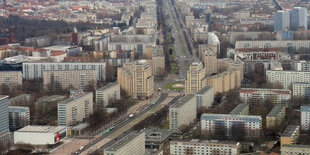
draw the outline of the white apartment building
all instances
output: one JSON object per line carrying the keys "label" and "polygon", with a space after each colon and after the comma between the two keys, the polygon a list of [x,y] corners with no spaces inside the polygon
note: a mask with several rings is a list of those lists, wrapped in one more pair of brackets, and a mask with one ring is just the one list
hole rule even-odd
{"label": "white apartment building", "polygon": [[115,82],[107,85],[96,90],[96,104],[104,106],[106,106],[115,101],[120,99],[120,84],[119,84],[116,82]]}
{"label": "white apartment building", "polygon": [[302,60],[303,61],[294,62],[294,70],[299,71],[310,71],[310,61],[306,61]]}
{"label": "white apartment building", "polygon": [[95,63],[88,63],[84,62],[78,63],[53,63],[40,62],[36,63],[23,63],[23,78],[26,79],[30,79],[43,78],[43,75],[44,71],[48,71],[65,70],[96,70],[96,78],[98,81],[102,81],[106,79],[106,64],[105,62]]}
{"label": "white apartment building", "polygon": [[80,122],[84,122],[85,118],[86,120],[90,114],[93,113],[93,93],[91,92],[87,93],[83,92],[76,92],[76,94],[74,94],[69,98],[58,103],[58,124],[61,125],[66,126],[75,125],[79,123]]}
{"label": "white apartment building", "polygon": [[67,89],[72,87],[76,89],[80,89],[84,90],[88,84],[93,84],[95,87],[97,82],[96,75],[96,71],[94,70],[62,70],[60,71],[45,71],[43,75],[43,83],[45,88],[48,89],[49,89],[49,85],[53,85],[53,87],[55,90],[59,90],[61,88],[63,89]]}
{"label": "white apartment building", "polygon": [[283,71],[277,70],[267,70],[266,73],[266,80],[271,83],[278,83],[282,84],[283,88],[289,90],[292,88],[292,83],[295,82],[310,82],[310,72],[294,71],[287,70]]}
{"label": "white apartment building", "polygon": [[292,89],[293,97],[305,97],[309,98],[310,96],[310,82],[293,82],[292,85]]}
{"label": "white apartment building", "polygon": [[14,130],[13,131],[21,128],[25,126],[30,124],[30,111],[29,107],[13,106],[9,106],[8,110],[9,112],[9,124],[10,130]]}
{"label": "white apartment building", "polygon": [[291,99],[291,92],[290,90],[280,89],[275,89],[257,88],[241,88],[239,92],[240,92],[240,97],[241,101],[242,101],[247,104],[247,103],[254,102],[264,102],[268,101],[274,104],[278,104],[284,102],[285,102]]}
{"label": "white apartment building", "polygon": [[9,86],[16,85],[22,85],[22,73],[19,71],[0,71],[0,85],[5,84]]}
{"label": "white apartment building", "polygon": [[[240,115],[224,114],[208,114],[206,113],[201,115],[201,131],[206,133],[209,134],[224,134],[228,137],[234,136],[233,135],[233,128],[234,128],[236,124],[238,131],[234,131],[240,133],[244,133],[244,136],[248,138],[256,138],[260,136],[260,132],[262,127],[262,120],[261,116]],[[217,133],[223,131],[225,133]]]}
{"label": "white apartment building", "polygon": [[145,131],[139,132],[134,131],[126,136],[115,142],[104,150],[104,155],[144,155],[145,153]]}
{"label": "white apartment building", "polygon": [[190,94],[190,95],[185,96],[178,99],[174,104],[169,107],[169,116],[170,130],[177,130],[183,125],[188,125],[191,123],[193,123],[196,117],[197,110],[196,109],[196,99],[194,94]]}
{"label": "white apartment building", "polygon": [[192,154],[211,155],[215,154],[218,155],[239,155],[241,147],[241,144],[238,142],[229,142],[213,140],[209,141],[201,141],[194,139],[190,141],[170,141],[170,155],[187,155]]}
{"label": "white apartment building", "polygon": [[304,48],[309,49],[310,47],[310,40],[285,40],[281,41],[273,40],[267,40],[263,41],[236,41],[235,47],[236,49],[245,48],[285,48],[289,50],[297,50],[300,48]]}
{"label": "white apartment building", "polygon": [[197,109],[201,107],[203,107],[207,108],[211,107],[214,101],[214,91],[212,86],[207,86],[203,88],[196,93],[196,95]]}
{"label": "white apartment building", "polygon": [[301,106],[301,130],[306,130],[304,131],[309,130],[310,130],[310,105],[303,105],[305,106]]}

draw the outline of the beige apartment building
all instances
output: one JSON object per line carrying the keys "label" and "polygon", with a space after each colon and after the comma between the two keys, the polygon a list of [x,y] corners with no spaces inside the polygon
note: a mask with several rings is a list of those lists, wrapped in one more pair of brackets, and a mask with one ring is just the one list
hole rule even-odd
{"label": "beige apartment building", "polygon": [[296,144],[298,141],[300,134],[300,126],[294,125],[288,125],[284,132],[282,133],[280,138],[281,146],[285,144]]}
{"label": "beige apartment building", "polygon": [[107,85],[96,90],[96,103],[97,105],[106,106],[115,101],[120,99],[120,84],[119,84],[116,82],[108,84]]}
{"label": "beige apartment building", "polygon": [[208,47],[200,46],[199,53],[200,59],[204,64],[205,69],[206,67],[206,74],[218,73],[217,72],[217,67],[218,69],[217,63],[217,59],[218,61],[216,54],[214,54],[213,49],[212,49]]}
{"label": "beige apartment building", "polygon": [[115,142],[104,150],[104,155],[144,155],[145,153],[145,133],[144,131],[140,132],[135,131]]}
{"label": "beige apartment building", "polygon": [[55,89],[57,90],[61,88],[64,89],[72,88],[84,90],[88,84],[93,84],[95,87],[97,82],[96,75],[96,70],[60,70],[58,71],[44,71],[43,76],[43,80],[44,86],[47,90],[50,83],[51,84],[53,83]]}
{"label": "beige apartment building", "polygon": [[240,155],[241,145],[239,142],[227,141],[201,141],[194,139],[190,141],[170,141],[170,155],[188,155],[199,154],[204,155],[202,154],[209,155],[236,155]]}
{"label": "beige apartment building", "polygon": [[185,94],[194,94],[204,87],[206,86],[205,79],[206,71],[201,62],[193,62],[190,66],[188,72],[187,70],[187,75],[185,83]]}
{"label": "beige apartment building", "polygon": [[169,107],[169,116],[170,130],[177,130],[183,125],[188,125],[191,123],[193,123],[196,117],[197,110],[196,105],[196,98],[194,94],[191,94],[180,98],[173,104]]}
{"label": "beige apartment building", "polygon": [[91,92],[87,93],[80,91],[78,91],[73,94],[69,98],[58,103],[58,125],[62,125],[66,126],[75,125],[83,121],[88,118],[89,115],[93,113],[93,93]]}
{"label": "beige apartment building", "polygon": [[0,85],[5,84],[9,86],[16,85],[22,85],[22,73],[19,71],[0,71]]}
{"label": "beige apartment building", "polygon": [[117,72],[118,82],[120,85],[122,89],[126,91],[128,95],[130,95],[135,99],[139,98],[140,99],[146,99],[153,95],[154,91],[154,77],[152,74],[152,69],[150,61],[144,60],[138,60],[133,62],[129,63],[123,65],[123,67],[119,67]]}
{"label": "beige apartment building", "polygon": [[160,76],[164,75],[165,69],[165,56],[161,53],[153,53],[152,60],[152,72],[154,76]]}

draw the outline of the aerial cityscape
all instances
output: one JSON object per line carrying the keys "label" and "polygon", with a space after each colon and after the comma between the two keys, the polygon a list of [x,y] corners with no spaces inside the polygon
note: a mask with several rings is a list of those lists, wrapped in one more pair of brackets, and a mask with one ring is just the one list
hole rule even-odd
{"label": "aerial cityscape", "polygon": [[310,155],[310,20],[308,20],[309,0],[156,0],[0,0],[0,154],[17,155],[43,154],[60,155],[253,155]]}

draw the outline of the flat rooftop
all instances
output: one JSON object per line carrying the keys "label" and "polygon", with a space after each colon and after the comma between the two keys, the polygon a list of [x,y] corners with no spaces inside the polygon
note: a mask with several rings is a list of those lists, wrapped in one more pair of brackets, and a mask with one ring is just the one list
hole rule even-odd
{"label": "flat rooftop", "polygon": [[238,114],[247,107],[249,106],[246,104],[239,104],[228,114]]}
{"label": "flat rooftop", "polygon": [[145,139],[146,137],[145,141],[159,142],[163,142],[164,141],[171,136],[174,132],[171,130],[167,130],[156,128],[149,128],[151,129],[146,129],[145,132]]}
{"label": "flat rooftop", "polygon": [[82,93],[81,93],[72,97],[71,97],[59,102],[58,104],[67,104],[71,102],[79,99],[89,94],[89,91],[88,93],[84,92]]}
{"label": "flat rooftop", "polygon": [[114,83],[110,83],[96,90],[99,91],[103,91],[117,85],[120,85],[116,82],[112,82]]}
{"label": "flat rooftop", "polygon": [[286,105],[275,105],[277,106],[273,106],[275,107],[269,112],[267,116],[270,117],[276,117],[282,110],[286,108]]}
{"label": "flat rooftop", "polygon": [[132,140],[137,137],[142,133],[140,132],[135,131],[133,132],[132,132],[126,136],[122,138],[104,150],[107,151],[115,151],[119,149],[128,143]]}
{"label": "flat rooftop", "polygon": [[203,94],[214,87],[210,86],[205,86],[205,87],[201,89],[196,93],[199,94]]}
{"label": "flat rooftop", "polygon": [[14,132],[30,132],[45,133],[56,133],[58,132],[66,129],[66,126],[39,126],[29,125],[16,131]]}
{"label": "flat rooftop", "polygon": [[291,137],[294,133],[297,129],[298,131],[300,127],[296,125],[288,125],[284,132],[282,133],[281,137]]}
{"label": "flat rooftop", "polygon": [[2,100],[10,97],[5,95],[0,95],[0,100]]}
{"label": "flat rooftop", "polygon": [[204,116],[205,117],[212,117],[225,118],[229,118],[233,119],[233,118],[248,119],[260,119],[260,120],[262,119],[261,116],[247,115],[242,115],[226,114],[215,114],[209,113],[205,113],[201,115],[202,120]]}
{"label": "flat rooftop", "polygon": [[171,108],[178,108],[182,106],[194,97],[196,96],[193,94],[189,94],[191,95],[187,95],[180,98],[172,105],[171,104]]}

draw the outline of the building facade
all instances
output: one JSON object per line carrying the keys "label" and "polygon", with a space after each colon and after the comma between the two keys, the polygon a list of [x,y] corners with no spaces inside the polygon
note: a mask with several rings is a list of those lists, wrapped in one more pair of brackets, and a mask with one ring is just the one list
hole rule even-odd
{"label": "building facade", "polygon": [[185,83],[185,94],[194,94],[204,87],[206,86],[205,79],[206,71],[205,73],[205,68],[204,68],[202,63],[200,62],[193,62],[190,66],[188,72],[187,70],[187,75]]}
{"label": "building facade", "polygon": [[96,86],[97,82],[96,75],[96,71],[94,70],[62,70],[60,71],[44,71],[43,78],[43,82],[45,89],[48,89],[53,88],[56,90],[73,88],[78,89],[84,90],[89,85]]}
{"label": "building facade", "polygon": [[310,82],[310,72],[295,71],[291,71],[287,70],[283,71],[271,70],[267,70],[266,73],[266,78],[267,82],[274,83],[278,83],[282,85],[284,89],[290,90],[292,87],[292,83],[295,82]]}
{"label": "building facade", "polygon": [[286,112],[287,105],[276,105],[268,114],[266,117],[266,128],[268,129],[272,129],[276,128],[280,125],[281,125],[284,120]]}
{"label": "building facade", "polygon": [[115,82],[113,83],[111,83],[103,87],[96,90],[96,104],[103,106],[106,106],[115,101],[120,99],[120,84],[119,84]]}
{"label": "building facade", "polygon": [[9,120],[8,103],[8,96],[0,95],[0,141],[6,140],[8,138],[9,134]]}
{"label": "building facade", "polygon": [[223,135],[223,134],[228,137],[235,136],[236,136],[238,132],[238,137],[243,136],[241,137],[250,138],[258,138],[260,135],[261,130],[262,126],[262,120],[261,116],[238,115],[224,114],[206,114],[206,113],[201,116],[201,130],[203,133],[210,134],[218,134]]}
{"label": "building facade", "polygon": [[303,97],[310,98],[310,82],[293,82],[292,85],[292,89],[293,97]]}
{"label": "building facade", "polygon": [[165,72],[165,56],[162,54],[154,54],[153,52],[152,59],[152,74],[155,76],[163,76]]}
{"label": "building facade", "polygon": [[205,87],[199,90],[195,95],[196,95],[197,109],[201,108],[199,107],[203,107],[207,108],[211,107],[214,101],[214,91],[212,86],[205,86]]}
{"label": "building facade", "polygon": [[249,115],[249,105],[247,104],[237,104],[239,105],[235,107],[229,114],[236,115]]}
{"label": "building facade", "polygon": [[189,141],[170,141],[170,155],[187,155],[191,154],[212,155],[214,154],[219,155],[239,155],[241,147],[240,143],[236,142],[229,142],[213,140],[209,141],[204,141],[193,140]]}
{"label": "building facade", "polygon": [[298,141],[298,139],[300,135],[300,126],[294,125],[288,125],[287,127],[282,134],[280,139],[281,145],[281,146],[285,144],[296,144]]}
{"label": "building facade", "polygon": [[249,103],[260,103],[269,102],[273,104],[285,103],[291,99],[291,92],[290,90],[282,89],[274,89],[256,88],[241,88],[239,92],[240,92],[240,97],[241,101],[248,104]]}
{"label": "building facade", "polygon": [[124,137],[119,140],[115,142],[104,150],[104,155],[144,155],[145,153],[145,133],[144,131],[142,132],[133,132]]}
{"label": "building facade", "polygon": [[96,70],[96,79],[99,81],[104,81],[106,78],[106,64],[105,62],[97,63],[85,63],[87,62],[79,63],[47,63],[41,62],[43,63],[23,63],[23,78],[28,80],[30,79],[43,78],[43,73],[46,71],[51,71],[70,70]]}
{"label": "building facade", "polygon": [[16,85],[14,86],[21,85],[22,85],[22,73],[19,71],[0,71],[0,85],[4,84],[10,87]]}
{"label": "building facade", "polygon": [[185,96],[178,99],[174,104],[169,107],[169,116],[170,130],[177,130],[183,125],[188,125],[191,123],[193,123],[196,117],[197,110],[196,109],[196,99],[194,94],[190,94],[190,95]]}
{"label": "building facade", "polygon": [[305,154],[305,155],[309,154],[310,150],[310,149],[309,145],[293,145],[295,144],[291,145],[285,144],[283,146],[282,144],[281,151],[281,155],[293,155],[291,154],[297,155],[301,155]]}
{"label": "building facade", "polygon": [[308,131],[310,128],[310,106],[308,105],[304,105],[302,106],[301,107],[301,130]]}
{"label": "building facade", "polygon": [[134,98],[146,99],[153,95],[154,91],[154,76],[152,75],[152,71],[151,64],[149,61],[145,60],[138,60],[131,63],[125,64],[121,67],[118,68],[117,75],[118,79],[117,80],[121,87],[127,94],[132,96]]}
{"label": "building facade", "polygon": [[9,110],[8,108],[9,114],[9,126],[11,131],[14,131],[30,124],[30,111],[29,107],[13,106],[9,106]]}
{"label": "building facade", "polygon": [[91,93],[77,92],[77,93],[73,95],[69,98],[58,103],[58,124],[64,126],[76,125],[77,124],[81,122],[83,122],[87,119],[89,115],[93,113],[93,93]]}
{"label": "building facade", "polygon": [[288,29],[290,28],[290,12],[286,10],[278,10],[278,11],[274,13],[274,31],[278,31]]}
{"label": "building facade", "polygon": [[307,25],[308,27],[308,12],[307,8],[298,7],[294,7],[294,8],[290,10],[290,26],[291,30],[295,30],[295,31],[299,29],[307,30],[308,29]]}

